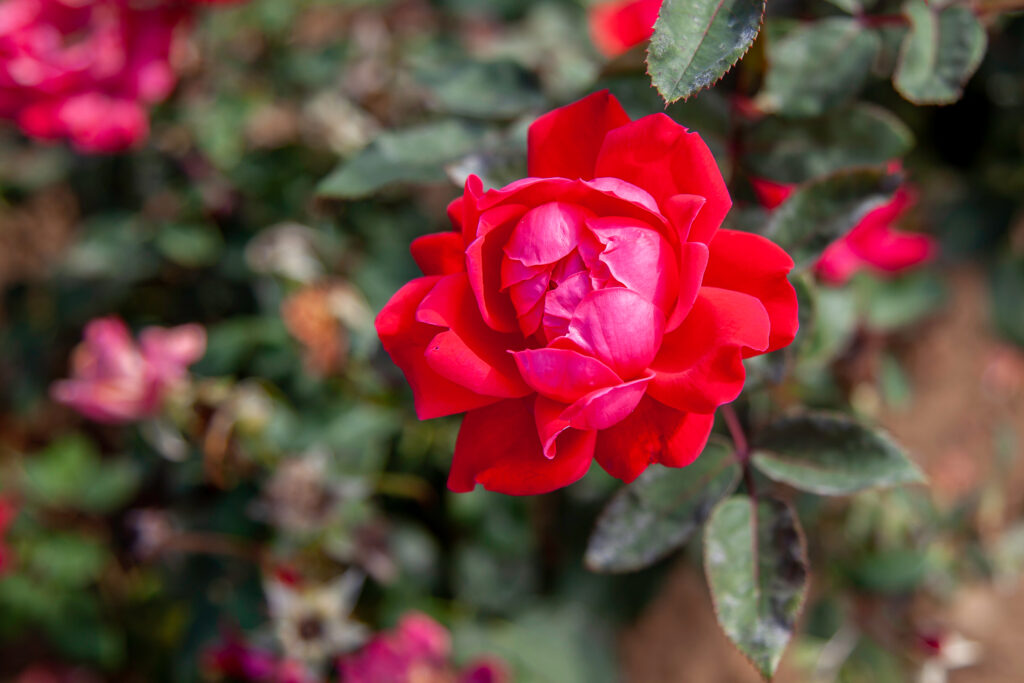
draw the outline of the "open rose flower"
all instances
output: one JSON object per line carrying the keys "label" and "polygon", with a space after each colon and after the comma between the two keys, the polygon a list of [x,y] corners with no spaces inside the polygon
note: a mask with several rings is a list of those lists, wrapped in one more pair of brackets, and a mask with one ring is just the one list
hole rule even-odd
{"label": "open rose flower", "polygon": [[483,660],[472,663],[459,673],[450,665],[451,639],[446,629],[428,616],[414,612],[405,614],[393,631],[377,635],[358,652],[340,659],[338,665],[342,681],[349,683],[504,683],[509,679],[503,665],[495,660]]}
{"label": "open rose flower", "polygon": [[613,0],[599,3],[590,9],[589,16],[591,36],[596,46],[608,57],[615,57],[644,42],[651,37],[663,0]]}
{"label": "open rose flower", "polygon": [[54,384],[52,394],[56,400],[73,408],[88,418],[100,422],[114,423],[138,420],[158,412],[167,392],[187,376],[187,368],[204,354],[206,342],[205,330],[199,325],[186,325],[169,329],[153,327],[142,330],[137,346],[124,322],[119,319],[111,317],[92,321],[85,327],[84,340],[73,352],[71,360],[72,377]]}
{"label": "open rose flower", "polygon": [[[925,263],[934,257],[937,251],[937,242],[928,235],[899,231],[894,227],[916,201],[916,193],[912,187],[903,185],[889,202],[868,213],[848,234],[829,245],[815,265],[815,273],[825,282],[838,285],[846,282],[857,272],[866,268],[881,273],[895,274]],[[784,202],[793,192],[795,186],[754,178],[753,187],[763,207],[770,210]]]}
{"label": "open rose flower", "polygon": [[794,264],[785,252],[761,235],[718,229],[732,203],[716,162],[700,137],[659,113],[632,122],[614,97],[603,91],[539,118],[529,131],[529,178],[484,193],[479,178],[469,177],[463,195],[448,207],[454,231],[423,236],[412,242],[412,254],[425,275],[400,288],[375,321],[383,345],[410,382],[420,419],[467,412],[458,437],[448,484],[453,491],[470,491],[476,483],[505,494],[538,494],[565,486],[581,478],[595,458],[611,475],[630,482],[652,462],[680,468],[695,460],[710,434],[715,408],[736,398],[745,383],[743,359],[788,345],[797,331],[797,297],[786,276]]}

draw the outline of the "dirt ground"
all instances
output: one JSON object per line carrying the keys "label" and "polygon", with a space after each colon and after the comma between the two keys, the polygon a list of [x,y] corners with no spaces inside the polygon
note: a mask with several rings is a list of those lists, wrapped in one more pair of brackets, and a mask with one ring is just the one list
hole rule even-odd
{"label": "dirt ground", "polygon": [[[993,480],[1002,482],[1000,502],[986,522],[996,534],[1009,520],[1019,519],[1024,511],[1024,354],[994,337],[988,318],[988,299],[984,281],[976,271],[960,270],[949,277],[950,305],[932,321],[926,322],[900,355],[912,386],[912,399],[902,410],[886,410],[882,422],[906,446],[929,476],[937,502],[948,505]],[[660,598],[652,601],[644,614],[621,636],[620,647],[628,683],[754,683],[760,679],[728,642],[715,623],[705,582],[697,570],[682,563],[667,580]],[[939,623],[981,644],[981,659],[976,665],[949,673],[949,683],[1017,683],[1024,680],[1024,584],[1015,587],[965,586],[935,616]],[[794,670],[786,657],[777,681],[784,683],[806,682],[807,676]]]}

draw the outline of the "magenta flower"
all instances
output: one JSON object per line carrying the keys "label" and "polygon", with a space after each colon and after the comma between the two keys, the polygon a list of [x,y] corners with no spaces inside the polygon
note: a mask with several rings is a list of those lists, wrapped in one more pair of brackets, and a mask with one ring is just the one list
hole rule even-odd
{"label": "magenta flower", "polygon": [[54,399],[73,408],[88,418],[100,422],[112,423],[129,422],[153,415],[158,412],[169,389],[187,377],[187,367],[197,361],[205,352],[206,336],[202,327],[195,324],[166,329],[153,327],[143,330],[138,346],[123,322],[115,316],[92,321],[85,327],[84,340],[73,352],[71,359],[71,378],[59,381],[51,388]]}
{"label": "magenta flower", "polygon": [[11,553],[5,542],[5,536],[9,528],[13,523],[17,515],[17,509],[11,501],[0,497],[0,575],[2,575],[10,569],[11,563]]}
{"label": "magenta flower", "polygon": [[341,680],[347,683],[406,683],[419,680],[425,683],[504,683],[510,679],[502,663],[494,659],[481,660],[471,664],[461,671],[456,671],[450,662],[451,650],[450,636],[446,629],[428,616],[413,612],[405,615],[393,631],[379,634],[358,652],[341,659],[338,666]]}

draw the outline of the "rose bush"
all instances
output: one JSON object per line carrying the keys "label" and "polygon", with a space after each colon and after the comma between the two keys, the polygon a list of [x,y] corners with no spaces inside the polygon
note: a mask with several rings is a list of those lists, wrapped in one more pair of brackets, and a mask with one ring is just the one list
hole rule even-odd
{"label": "rose bush", "polygon": [[478,482],[488,489],[509,494],[536,494],[566,486],[583,476],[594,458],[613,476],[631,482],[652,462],[679,468],[695,460],[709,436],[716,408],[735,399],[745,383],[744,358],[784,347],[797,331],[797,298],[787,276],[794,262],[769,239],[750,233],[718,229],[732,203],[716,162],[701,138],[660,113],[632,121],[614,97],[603,91],[540,117],[529,129],[529,177],[487,192],[477,177],[469,177],[463,195],[448,207],[454,230],[414,240],[411,253],[425,275],[400,288],[375,321],[383,345],[410,382],[420,419],[467,412],[457,440],[448,486],[455,491],[469,491]]}
{"label": "rose bush", "polygon": [[171,328],[150,327],[141,332],[138,346],[134,341],[127,327],[120,319],[111,317],[92,321],[86,326],[83,342],[74,350],[71,360],[72,378],[55,382],[52,391],[54,399],[71,407],[92,420],[110,423],[134,421],[154,414],[159,410],[168,390],[186,378],[188,366],[203,356],[206,344],[206,334],[201,326],[192,324]]}
{"label": "rose bush", "polygon": [[589,15],[590,31],[594,43],[606,56],[615,57],[642,43],[651,37],[663,0],[614,0],[600,3],[591,8]]}
{"label": "rose bush", "polygon": [[[939,246],[932,236],[895,230],[895,226],[916,203],[916,190],[911,186],[905,184],[899,188],[890,201],[865,215],[849,233],[829,245],[815,265],[815,272],[821,280],[830,284],[839,285],[845,283],[856,273],[865,269],[884,274],[895,274],[925,263],[934,257]],[[753,179],[753,186],[760,202],[767,209],[772,210],[785,201],[793,192],[794,186],[761,179]]]}

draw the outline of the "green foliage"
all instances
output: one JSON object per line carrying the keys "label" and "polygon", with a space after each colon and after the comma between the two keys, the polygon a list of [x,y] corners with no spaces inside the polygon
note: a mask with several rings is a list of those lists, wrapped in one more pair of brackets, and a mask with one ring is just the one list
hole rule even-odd
{"label": "green foliage", "polygon": [[705,569],[719,623],[730,639],[767,680],[774,675],[786,647],[793,636],[797,620],[806,597],[808,584],[808,564],[806,548],[796,515],[788,505],[775,499],[752,500],[744,496],[735,496],[721,502],[712,512],[704,533],[704,553]]}
{"label": "green foliage", "polygon": [[753,462],[759,470],[774,480],[820,495],[847,495],[871,488],[924,482],[923,476],[904,451],[887,436],[876,430],[871,430],[846,417],[826,414],[807,414],[778,419],[758,433],[754,446]]}
{"label": "green foliage", "polygon": [[864,83],[880,48],[880,40],[876,32],[855,19],[836,17],[812,22],[795,29],[779,40],[769,44],[768,55],[769,66],[763,90],[757,98],[765,109],[789,116],[817,116],[829,109],[851,99]]}
{"label": "green foliage", "polygon": [[134,492],[138,484],[138,471],[131,463],[124,460],[102,460],[91,443],[83,437],[71,435],[56,439],[44,450],[25,461],[23,485],[25,493],[36,503],[54,507],[67,507],[88,512],[101,513],[112,511],[124,503]]}
{"label": "green foliage", "polygon": [[893,114],[877,106],[859,103],[814,119],[795,120],[778,117],[766,117],[755,123],[745,141],[751,161],[751,170],[755,175],[782,183],[801,183],[842,170],[860,166],[880,165],[903,156],[912,148],[914,140],[911,130]]}
{"label": "green foliage", "polygon": [[1024,303],[1024,257],[1012,255],[1001,259],[992,273],[992,297],[994,318],[999,331],[1008,339],[1020,346],[1024,347],[1024,313],[1021,308]]}
{"label": "green foliage", "polygon": [[456,120],[443,120],[402,131],[384,133],[353,159],[346,161],[320,182],[318,192],[321,196],[339,199],[353,199],[367,196],[392,185],[406,183],[438,183],[447,180],[444,165],[470,152],[481,140],[481,132],[478,128]]}
{"label": "green foliage", "polygon": [[897,188],[899,178],[881,169],[851,169],[835,173],[800,186],[773,214],[766,229],[766,234],[788,251],[798,266],[806,266],[815,262],[829,244],[849,232],[869,212],[885,203]]}
{"label": "green foliage", "polygon": [[648,70],[654,85],[667,103],[686,98],[715,83],[746,53],[759,33],[766,0],[664,0],[648,50]]}
{"label": "green foliage", "polygon": [[637,480],[626,486],[613,498],[598,520],[588,545],[585,562],[593,571],[612,572],[634,571],[649,565],[686,543],[706,520],[710,510],[718,501],[732,492],[739,482],[740,469],[728,444],[715,440],[710,442],[694,463],[682,469],[650,466]]}
{"label": "green foliage", "polygon": [[910,29],[901,45],[899,60],[893,79],[894,85],[901,95],[916,104],[949,104],[961,98],[964,85],[978,68],[985,53],[987,40],[984,29],[971,9],[966,6],[954,4],[929,3],[924,0],[908,0],[904,6],[904,12],[910,23]]}

